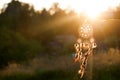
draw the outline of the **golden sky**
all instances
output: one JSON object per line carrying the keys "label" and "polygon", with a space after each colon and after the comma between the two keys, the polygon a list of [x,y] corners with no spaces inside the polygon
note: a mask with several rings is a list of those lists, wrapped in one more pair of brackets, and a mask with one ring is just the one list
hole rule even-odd
{"label": "golden sky", "polygon": [[[120,1],[120,0],[18,0],[26,3],[30,3],[30,4],[34,5],[34,7],[36,10],[40,10],[41,8],[46,7],[48,10],[54,2],[58,2],[60,5],[60,7],[64,9],[68,7],[69,6],[77,12],[82,12],[83,11],[89,14],[90,15],[94,15],[106,10],[107,9],[110,7],[115,8],[115,6],[119,5]],[[2,8],[3,4],[10,2],[12,0],[0,0],[0,8]]]}

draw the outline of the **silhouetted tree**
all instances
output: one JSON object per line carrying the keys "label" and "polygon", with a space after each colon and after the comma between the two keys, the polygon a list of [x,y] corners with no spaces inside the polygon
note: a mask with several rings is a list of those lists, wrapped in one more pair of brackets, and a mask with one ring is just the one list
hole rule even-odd
{"label": "silhouetted tree", "polygon": [[[73,36],[77,37],[78,35],[78,28],[81,27],[86,15],[83,12],[78,18],[78,15],[72,10],[68,12],[66,12],[66,10],[60,8],[59,4],[58,3],[54,3],[48,11],[46,8],[44,8],[40,11],[35,11],[33,6],[30,5],[26,3],[23,3],[17,0],[11,0],[11,2],[5,5],[2,10],[0,16],[0,66],[6,65],[10,62],[19,62],[30,59],[31,58],[41,51],[45,49],[45,53],[51,53],[55,50],[59,52],[65,53],[68,51],[72,51],[71,46],[72,46],[72,42],[71,44],[68,44],[65,42],[60,43],[59,40],[55,40],[56,36],[60,36],[60,35],[64,36],[68,35],[69,36]],[[105,19],[106,21],[102,23],[96,22],[93,23],[94,27],[94,33],[98,43],[106,45],[108,47],[116,47],[116,46],[120,47],[119,43],[120,41],[119,39],[120,35],[119,31],[120,29],[120,14],[120,7],[119,5],[116,9],[116,10],[109,9],[108,11],[104,12],[102,16],[101,15],[101,19]],[[50,46],[51,43],[55,43],[51,45],[54,46],[62,46],[62,48],[57,49],[51,49]],[[61,49],[64,51],[59,50]],[[42,47],[41,45],[42,42]],[[101,27],[102,25],[102,29]]]}

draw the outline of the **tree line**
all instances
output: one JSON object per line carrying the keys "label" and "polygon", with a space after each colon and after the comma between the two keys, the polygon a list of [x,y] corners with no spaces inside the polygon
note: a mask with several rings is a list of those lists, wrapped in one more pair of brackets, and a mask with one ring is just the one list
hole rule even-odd
{"label": "tree line", "polygon": [[[44,8],[40,11],[36,11],[32,5],[18,1],[19,0],[11,0],[11,2],[7,4],[1,9],[0,20],[0,66],[2,67],[7,65],[12,62],[18,62],[20,63],[41,54],[47,54],[51,53],[55,51],[57,54],[57,52],[64,53],[70,53],[73,51],[72,46],[73,48],[72,43],[70,44],[66,44],[65,42],[61,42],[61,43],[53,39],[57,36],[61,35],[63,36],[68,35],[76,37],[78,37],[78,28],[82,25],[84,18],[84,14],[82,14],[78,17],[74,10],[70,10],[69,12],[60,8],[58,3],[54,3],[49,10],[46,10],[46,8]],[[109,9],[109,10],[103,13],[103,15],[99,18],[107,20],[103,23],[97,22],[97,21],[93,23],[95,30],[94,32],[97,43],[101,46],[102,44],[106,44],[102,46],[113,47],[120,47],[119,43],[120,41],[119,39],[120,35],[119,31],[120,29],[120,4],[116,9],[116,10]],[[57,48],[59,49],[53,48],[51,48],[51,42],[54,43],[52,46],[62,46],[62,48]],[[103,28],[100,28],[100,26],[103,26]],[[108,17],[108,14],[112,14],[110,15]]]}

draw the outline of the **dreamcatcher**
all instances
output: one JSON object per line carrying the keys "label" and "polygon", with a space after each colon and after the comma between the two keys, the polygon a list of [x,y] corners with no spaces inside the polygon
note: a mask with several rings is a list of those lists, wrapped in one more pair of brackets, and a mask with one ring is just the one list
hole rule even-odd
{"label": "dreamcatcher", "polygon": [[79,73],[82,79],[83,76],[86,68],[87,62],[89,55],[91,55],[94,48],[96,48],[97,45],[96,44],[94,41],[93,34],[93,30],[92,26],[87,23],[87,20],[83,25],[83,26],[79,28],[79,37],[74,45],[75,46],[76,54],[75,52],[74,62],[80,62],[80,68],[78,72],[78,75]]}

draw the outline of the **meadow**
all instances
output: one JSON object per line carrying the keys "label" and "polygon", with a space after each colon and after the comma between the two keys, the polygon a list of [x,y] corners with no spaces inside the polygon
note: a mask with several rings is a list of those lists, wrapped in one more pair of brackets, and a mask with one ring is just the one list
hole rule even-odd
{"label": "meadow", "polygon": [[74,46],[73,46],[75,42],[79,37],[78,28],[82,27],[83,23],[87,16],[83,13],[78,16],[78,15],[75,11],[70,9],[66,10],[60,8],[58,3],[53,3],[53,5],[51,5],[51,8],[47,10],[46,8],[41,9],[40,11],[36,11],[32,5],[31,4],[22,2],[18,0],[11,0],[10,2],[5,4],[1,10],[0,8],[0,80],[115,80],[119,80],[120,74],[119,75],[120,69],[120,30],[120,5],[118,5],[115,9],[109,9],[101,14],[101,15],[98,20],[92,21],[92,19],[89,23],[92,27],[93,25],[95,42],[97,43],[97,47],[93,54],[89,57],[88,62],[88,63],[85,74],[82,79],[80,79],[78,72],[80,65],[79,63],[74,63],[73,54],[75,51]]}
{"label": "meadow", "polygon": [[46,55],[37,57],[33,59],[26,63],[22,64],[17,64],[15,63],[9,64],[9,66],[4,69],[3,68],[0,72],[0,80],[115,80],[119,80],[120,64],[120,50],[111,48],[106,52],[101,51],[100,53],[92,53],[94,54],[90,56],[88,60],[88,63],[85,74],[82,79],[80,77],[77,73],[77,72],[79,68],[79,63],[74,63],[73,58],[70,54],[68,55],[54,56]]}

